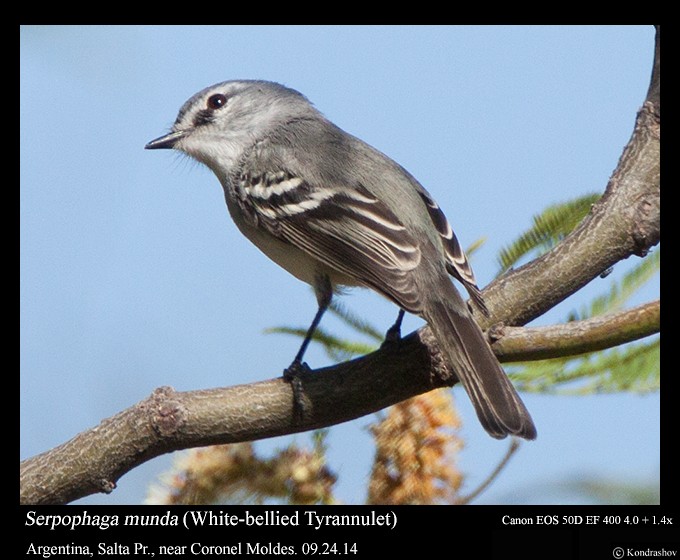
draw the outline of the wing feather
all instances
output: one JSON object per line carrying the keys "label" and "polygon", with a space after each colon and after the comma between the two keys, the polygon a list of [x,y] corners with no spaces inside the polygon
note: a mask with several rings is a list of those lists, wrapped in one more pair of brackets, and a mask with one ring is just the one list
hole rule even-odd
{"label": "wing feather", "polygon": [[242,195],[239,200],[245,214],[260,227],[264,227],[273,236],[291,244],[317,259],[326,266],[354,279],[359,283],[375,289],[408,311],[419,314],[422,310],[422,303],[410,272],[419,265],[422,256],[419,244],[390,209],[360,184],[344,188],[332,186],[313,186],[299,177],[281,171],[258,177],[243,176],[239,184]]}
{"label": "wing feather", "polygon": [[425,189],[421,187],[419,193],[428,210],[430,217],[440,236],[446,257],[446,268],[449,273],[463,284],[469,294],[484,314],[488,316],[489,312],[476,282],[474,274],[466,255],[442,210]]}

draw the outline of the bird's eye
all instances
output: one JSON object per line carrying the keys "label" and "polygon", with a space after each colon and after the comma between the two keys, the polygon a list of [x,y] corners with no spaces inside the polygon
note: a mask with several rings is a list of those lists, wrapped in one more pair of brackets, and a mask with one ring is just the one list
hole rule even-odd
{"label": "bird's eye", "polygon": [[216,110],[222,108],[227,102],[227,98],[224,94],[218,93],[210,96],[207,100],[207,107],[212,110]]}

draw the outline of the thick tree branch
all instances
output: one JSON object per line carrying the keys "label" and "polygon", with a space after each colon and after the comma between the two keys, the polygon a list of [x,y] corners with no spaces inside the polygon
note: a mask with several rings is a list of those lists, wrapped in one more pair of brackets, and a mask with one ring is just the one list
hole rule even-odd
{"label": "thick tree branch", "polygon": [[411,397],[455,382],[440,356],[434,340],[427,332],[415,333],[362,358],[305,374],[301,377],[305,405],[302,421],[295,418],[291,386],[281,378],[228,388],[177,393],[170,387],[158,388],[149,398],[85,431],[58,447],[21,463],[21,502],[30,504],[64,503],[95,492],[110,492],[119,477],[139,464],[167,452],[192,447],[254,440],[328,426],[369,414]]}
{"label": "thick tree branch", "polygon": [[[112,417],[58,447],[21,463],[21,503],[63,503],[97,492],[110,492],[121,475],[143,462],[169,451],[204,445],[245,441],[308,430],[357,418],[431,389],[456,383],[455,375],[447,369],[427,326],[402,340],[361,358],[302,376],[306,407],[301,421],[294,420],[290,385],[280,378],[255,384],[212,390],[178,393],[170,388],[160,388],[144,401]],[[659,153],[660,105],[658,93],[660,76],[658,31],[655,64],[647,99],[638,114],[633,137],[627,145],[602,197],[588,216],[565,241],[544,256],[496,280],[483,293],[492,315],[479,318],[483,328],[496,324],[521,325],[542,314],[615,263],[632,255],[642,255],[660,240],[659,209]]]}
{"label": "thick tree branch", "polygon": [[610,348],[660,332],[660,301],[657,300],[625,311],[598,316],[585,320],[550,326],[529,328],[525,327],[494,327],[489,333],[490,337],[499,339],[493,346],[494,351],[502,362],[536,360],[576,355]]}

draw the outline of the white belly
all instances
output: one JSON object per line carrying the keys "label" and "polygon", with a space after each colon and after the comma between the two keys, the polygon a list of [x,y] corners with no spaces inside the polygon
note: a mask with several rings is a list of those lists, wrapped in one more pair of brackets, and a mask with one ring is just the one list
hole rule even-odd
{"label": "white belly", "polygon": [[239,209],[234,207],[227,198],[227,204],[232,219],[242,233],[268,257],[291,274],[300,280],[314,286],[319,275],[329,276],[332,286],[360,286],[360,283],[342,273],[330,268],[305,252],[291,244],[281,241],[269,234],[251,225],[244,220]]}

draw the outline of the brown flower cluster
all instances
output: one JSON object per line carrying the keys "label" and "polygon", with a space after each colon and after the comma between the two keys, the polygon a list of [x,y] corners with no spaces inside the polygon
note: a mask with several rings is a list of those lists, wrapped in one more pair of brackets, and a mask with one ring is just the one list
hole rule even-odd
{"label": "brown flower cluster", "polygon": [[305,450],[292,444],[271,458],[262,458],[257,456],[251,443],[225,444],[196,449],[178,455],[172,470],[161,477],[162,484],[152,487],[146,501],[155,504],[185,504],[250,503],[260,503],[266,498],[274,498],[293,504],[333,503],[332,489],[336,478],[325,465],[325,458],[321,449]]}
{"label": "brown flower cluster", "polygon": [[463,478],[455,463],[456,454],[462,446],[462,441],[454,431],[460,427],[460,421],[454,407],[451,392],[445,389],[440,389],[413,398],[391,407],[384,419],[371,427],[376,441],[376,455],[369,485],[368,502],[372,504],[423,504],[454,503]]}

